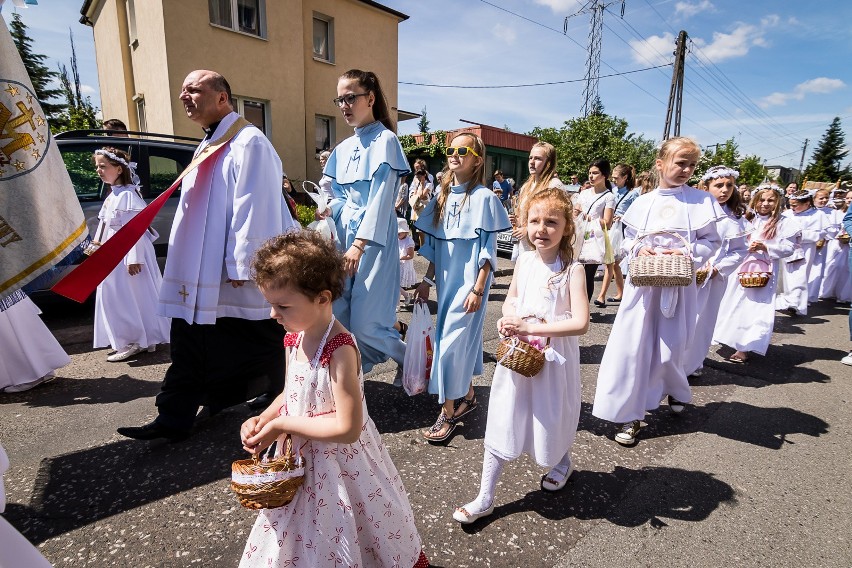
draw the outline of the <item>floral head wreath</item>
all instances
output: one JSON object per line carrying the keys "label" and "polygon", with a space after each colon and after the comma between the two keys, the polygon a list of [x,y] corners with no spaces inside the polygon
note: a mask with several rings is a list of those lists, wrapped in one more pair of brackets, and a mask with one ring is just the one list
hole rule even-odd
{"label": "floral head wreath", "polygon": [[739,176],[739,172],[738,171],[723,165],[718,165],[712,167],[705,172],[701,179],[703,181],[707,181],[711,179],[726,178],[731,177],[736,180]]}
{"label": "floral head wreath", "polygon": [[788,197],[789,200],[804,201],[813,198],[818,190],[813,190],[801,189],[796,192]]}
{"label": "floral head wreath", "polygon": [[111,160],[127,167],[130,172],[132,183],[136,185],[140,184],[140,179],[136,173],[137,162],[129,162],[123,158],[114,153],[104,149],[97,149],[93,154],[105,156]]}

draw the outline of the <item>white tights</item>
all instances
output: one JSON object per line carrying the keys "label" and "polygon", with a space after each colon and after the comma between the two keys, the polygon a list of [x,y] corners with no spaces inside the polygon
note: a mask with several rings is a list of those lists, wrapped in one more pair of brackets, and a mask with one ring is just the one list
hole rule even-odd
{"label": "white tights", "polygon": [[[507,461],[493,453],[486,447],[484,453],[480,492],[473,501],[462,507],[471,514],[478,514],[490,508],[494,500],[497,482]],[[547,475],[554,480],[562,480],[567,474],[571,465],[571,454],[570,449],[558,464],[554,466]]]}

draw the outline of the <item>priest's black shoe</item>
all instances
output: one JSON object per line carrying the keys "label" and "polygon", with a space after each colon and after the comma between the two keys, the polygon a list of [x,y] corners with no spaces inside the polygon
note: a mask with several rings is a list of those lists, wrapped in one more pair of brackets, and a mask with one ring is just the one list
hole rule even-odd
{"label": "priest's black shoe", "polygon": [[264,409],[268,408],[270,404],[274,401],[275,397],[270,393],[265,393],[246,403],[250,409],[255,410]]}
{"label": "priest's black shoe", "polygon": [[161,438],[165,438],[172,442],[177,442],[185,439],[189,437],[190,431],[171,428],[154,421],[143,426],[137,427],[121,427],[117,429],[118,433],[126,437],[139,440],[152,440]]}

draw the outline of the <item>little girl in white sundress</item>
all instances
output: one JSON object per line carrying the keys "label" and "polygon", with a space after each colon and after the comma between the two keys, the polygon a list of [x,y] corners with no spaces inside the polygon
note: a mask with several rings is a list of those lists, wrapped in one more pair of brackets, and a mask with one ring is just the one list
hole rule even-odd
{"label": "little girl in white sundress", "polygon": [[305,459],[305,480],[292,501],[284,507],[260,511],[240,560],[240,567],[260,567],[297,566],[428,567],[407,494],[397,471],[368,412],[364,399],[360,355],[353,336],[332,316],[332,302],[342,294],[344,273],[342,256],[330,242],[310,230],[277,236],[258,249],[253,267],[257,284],[271,306],[271,316],[289,331],[284,340],[289,350],[285,389],[265,412],[244,422],[240,432],[244,448],[255,455],[288,434]]}
{"label": "little girl in white sundress", "polygon": [[411,296],[406,290],[418,283],[413,259],[415,254],[414,247],[414,241],[412,237],[410,228],[406,219],[397,217],[398,229],[398,243],[400,262],[400,282],[401,294],[404,299],[407,306],[410,302]]}
{"label": "little girl in white sundress", "polygon": [[541,467],[551,469],[541,480],[541,488],[546,491],[558,491],[564,487],[573,470],[571,450],[579,421],[581,398],[578,336],[587,332],[589,324],[589,305],[585,290],[585,276],[583,266],[573,261],[573,207],[568,193],[560,189],[550,188],[541,190],[528,201],[526,233],[535,250],[523,252],[519,255],[498,327],[503,336],[518,336],[541,346],[549,338],[549,348],[544,350],[546,361],[541,372],[530,379],[498,364],[491,387],[480,492],[474,501],[456,509],[452,517],[464,525],[493,513],[495,488],[504,464],[527,452]]}

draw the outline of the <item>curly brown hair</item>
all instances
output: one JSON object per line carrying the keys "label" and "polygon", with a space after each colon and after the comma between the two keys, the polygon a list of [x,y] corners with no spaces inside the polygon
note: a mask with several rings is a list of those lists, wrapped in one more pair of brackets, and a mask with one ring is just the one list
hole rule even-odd
{"label": "curly brown hair", "polygon": [[252,277],[259,287],[268,288],[283,288],[287,286],[293,286],[313,301],[322,291],[331,291],[332,300],[339,298],[343,292],[345,275],[342,255],[333,243],[314,231],[310,230],[288,232],[272,238],[265,243],[256,251],[252,264]]}

